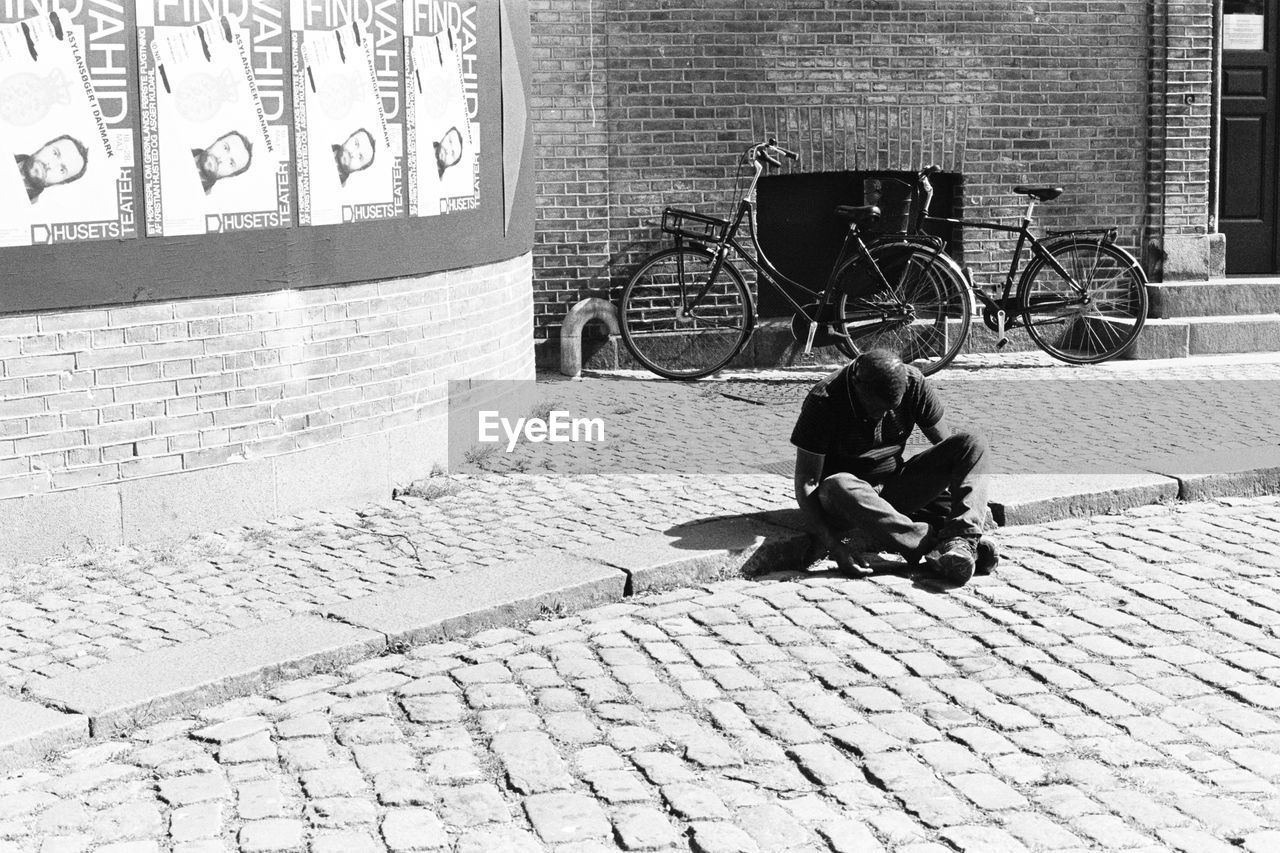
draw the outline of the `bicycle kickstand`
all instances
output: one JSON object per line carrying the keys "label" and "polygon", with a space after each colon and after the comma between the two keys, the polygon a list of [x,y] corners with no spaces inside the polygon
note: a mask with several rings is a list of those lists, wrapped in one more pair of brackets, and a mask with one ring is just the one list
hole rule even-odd
{"label": "bicycle kickstand", "polygon": [[809,324],[803,355],[808,356],[812,354],[813,343],[815,338],[818,325],[817,321],[811,320]]}
{"label": "bicycle kickstand", "polygon": [[994,309],[997,329],[997,337],[996,346],[997,350],[1003,349],[1009,342],[1006,330],[1007,315],[1002,305],[997,303],[980,291],[973,287],[972,273],[970,267],[965,267],[963,271],[972,293],[976,295],[989,309]]}

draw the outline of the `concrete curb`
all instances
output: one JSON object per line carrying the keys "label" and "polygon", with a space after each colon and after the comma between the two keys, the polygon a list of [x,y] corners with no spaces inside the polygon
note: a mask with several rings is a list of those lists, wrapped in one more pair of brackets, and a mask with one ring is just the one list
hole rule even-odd
{"label": "concrete curb", "polygon": [[440,580],[426,581],[324,609],[325,616],[380,633],[392,644],[421,642],[451,636],[621,600],[625,591],[625,575],[616,569],[560,550],[548,549],[511,563],[472,569]]}
{"label": "concrete curb", "polygon": [[[132,656],[47,682],[31,691],[32,702],[0,697],[0,767],[37,759],[47,752],[106,737],[135,725],[260,690],[277,681],[344,665],[385,652],[389,647],[460,635],[622,600],[635,594],[733,576],[769,574],[805,563],[812,544],[798,509],[779,509],[674,526],[663,532],[611,540],[568,550],[546,549],[510,563],[482,567],[325,608],[324,612],[246,628],[229,634]],[[992,497],[993,514],[1002,525],[1036,523],[1074,516],[1105,513],[1165,500],[1280,493],[1280,447],[1187,455],[1152,461],[1151,470],[1133,469],[1088,477],[1081,490],[1082,475],[995,476]],[[1249,460],[1266,467],[1242,467]]]}
{"label": "concrete curb", "polygon": [[1113,513],[1138,506],[1172,500],[1179,496],[1179,483],[1171,477],[1135,468],[1103,474],[1064,474],[992,475],[989,497],[989,504],[996,522],[1002,526],[1049,522],[1064,518]]}
{"label": "concrete curb", "polygon": [[39,759],[51,749],[63,748],[87,742],[90,737],[89,721],[84,715],[63,713],[35,703],[0,697],[0,768],[7,768]]}
{"label": "concrete curb", "polygon": [[384,651],[386,643],[384,635],[325,620],[309,614],[246,628],[228,634],[142,653],[49,681],[32,690],[33,697],[53,707],[87,716],[91,736],[96,739],[165,716],[251,692],[272,682],[350,663]]}
{"label": "concrete curb", "polygon": [[1248,448],[1168,455],[1146,460],[1142,463],[1144,468],[1176,480],[1179,486],[1178,498],[1189,501],[1203,500],[1224,496],[1253,496],[1280,492],[1280,446],[1260,446]]}
{"label": "concrete curb", "polygon": [[645,535],[571,550],[585,557],[623,570],[627,575],[626,594],[632,595],[694,583],[702,583],[729,576],[750,575],[771,570],[774,565],[802,561],[810,546],[809,535],[772,524],[760,516],[739,516],[673,527],[662,533]]}

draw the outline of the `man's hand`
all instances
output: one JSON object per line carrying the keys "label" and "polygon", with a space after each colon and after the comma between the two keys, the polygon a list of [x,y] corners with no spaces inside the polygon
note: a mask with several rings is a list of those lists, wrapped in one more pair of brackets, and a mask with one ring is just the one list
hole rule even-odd
{"label": "man's hand", "polygon": [[835,563],[836,568],[840,571],[849,573],[862,574],[867,565],[842,541],[836,540],[828,548],[828,558]]}

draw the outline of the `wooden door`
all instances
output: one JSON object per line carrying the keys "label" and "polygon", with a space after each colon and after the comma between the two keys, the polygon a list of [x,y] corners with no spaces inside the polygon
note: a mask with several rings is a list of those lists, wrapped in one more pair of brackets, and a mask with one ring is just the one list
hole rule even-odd
{"label": "wooden door", "polygon": [[1224,0],[1223,51],[1222,143],[1219,215],[1220,229],[1226,236],[1228,274],[1263,274],[1280,272],[1277,232],[1277,34],[1280,30],[1280,0]]}

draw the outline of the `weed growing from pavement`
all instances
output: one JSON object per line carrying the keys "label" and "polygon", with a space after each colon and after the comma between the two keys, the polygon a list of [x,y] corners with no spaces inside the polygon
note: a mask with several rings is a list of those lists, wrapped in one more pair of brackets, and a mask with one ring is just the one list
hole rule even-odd
{"label": "weed growing from pavement", "polygon": [[424,501],[430,501],[455,494],[462,490],[462,484],[446,476],[438,476],[434,475],[424,480],[415,481],[402,488],[394,489],[392,495],[393,500],[399,500],[406,497]]}
{"label": "weed growing from pavement", "polygon": [[538,618],[558,618],[564,616],[567,612],[567,608],[565,604],[562,600],[557,600],[549,604],[545,603],[539,604]]}

